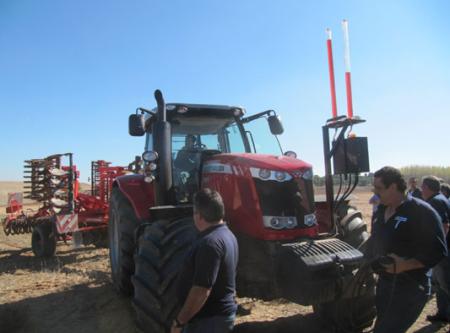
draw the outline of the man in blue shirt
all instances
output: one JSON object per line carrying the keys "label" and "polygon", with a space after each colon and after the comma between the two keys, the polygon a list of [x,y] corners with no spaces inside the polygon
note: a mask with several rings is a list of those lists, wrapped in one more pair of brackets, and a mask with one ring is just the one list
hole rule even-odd
{"label": "man in blue shirt", "polygon": [[[450,279],[450,267],[449,258],[444,258],[433,270],[433,280],[437,288],[436,292],[437,308],[437,314],[427,316],[427,320],[432,322],[435,321],[449,322],[450,318],[450,299],[449,295]],[[450,203],[446,197],[440,192],[441,185],[439,179],[433,176],[428,176],[423,178],[422,183],[422,196],[437,212],[441,218],[445,234],[447,235],[447,247],[449,244],[449,236],[448,232],[449,228],[450,208]]]}
{"label": "man in blue shirt", "polygon": [[194,223],[200,233],[186,262],[179,275],[178,297],[183,305],[172,326],[171,333],[227,333],[233,329],[237,305],[235,299],[235,285],[238,256],[238,247],[236,239],[223,220],[224,214],[224,207],[222,199],[218,192],[207,189],[202,189],[194,197]]}
{"label": "man in blue shirt", "polygon": [[448,199],[450,199],[450,185],[447,183],[442,183],[440,189],[442,194]]}
{"label": "man in blue shirt", "polygon": [[409,184],[409,188],[407,194],[411,195],[419,199],[422,199],[422,194],[421,190],[417,187],[417,180],[415,177],[411,177],[408,182]]}
{"label": "man in blue shirt", "polygon": [[374,329],[374,333],[404,333],[416,321],[427,301],[430,287],[429,270],[443,259],[447,254],[447,247],[440,217],[430,205],[420,200],[406,194],[406,183],[400,171],[392,167],[385,167],[374,173],[374,192],[380,196],[380,205],[374,218],[372,234],[368,246],[367,256],[371,259],[376,259],[382,257],[389,257],[391,262],[382,265],[383,269],[379,274],[376,291],[377,318]]}

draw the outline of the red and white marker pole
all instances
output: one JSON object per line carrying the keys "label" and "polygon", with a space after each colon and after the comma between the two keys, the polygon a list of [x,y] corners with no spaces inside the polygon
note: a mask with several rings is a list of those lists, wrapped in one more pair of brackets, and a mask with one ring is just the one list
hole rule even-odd
{"label": "red and white marker pole", "polygon": [[329,67],[330,85],[331,94],[332,112],[332,117],[335,118],[337,117],[337,113],[336,92],[335,86],[334,67],[333,63],[332,42],[332,33],[330,29],[326,29],[327,37],[328,62]]}
{"label": "red and white marker pole", "polygon": [[351,78],[350,55],[349,36],[348,25],[348,21],[343,19],[342,25],[344,36],[344,49],[345,71],[346,90],[347,94],[347,114],[348,118],[353,118],[352,94],[351,83]]}

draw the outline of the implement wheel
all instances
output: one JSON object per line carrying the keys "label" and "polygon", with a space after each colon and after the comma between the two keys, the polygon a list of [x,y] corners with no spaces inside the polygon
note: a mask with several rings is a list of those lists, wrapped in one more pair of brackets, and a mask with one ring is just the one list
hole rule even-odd
{"label": "implement wheel", "polygon": [[32,237],[32,250],[36,257],[51,257],[55,254],[56,246],[56,240],[55,233],[53,229],[53,224],[49,221],[38,225],[33,228]]}
{"label": "implement wheel", "polygon": [[159,220],[146,227],[139,239],[135,265],[136,265],[135,275],[133,276],[134,294],[133,304],[136,311],[138,328],[144,332],[161,333],[169,332],[171,324],[179,308],[180,303],[176,295],[176,279],[184,261],[197,235],[192,218],[183,218],[173,221]]}
{"label": "implement wheel", "polygon": [[110,262],[112,275],[113,285],[121,294],[129,296],[133,294],[133,287],[131,283],[131,277],[134,272],[134,264],[133,257],[135,249],[134,232],[140,222],[135,213],[129,201],[118,187],[113,187],[111,194],[109,213],[109,225],[108,229],[109,249]]}

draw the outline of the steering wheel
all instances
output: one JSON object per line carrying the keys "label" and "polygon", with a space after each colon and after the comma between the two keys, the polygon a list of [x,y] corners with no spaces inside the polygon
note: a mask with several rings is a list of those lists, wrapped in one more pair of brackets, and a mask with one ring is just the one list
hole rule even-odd
{"label": "steering wheel", "polygon": [[204,150],[208,148],[207,147],[205,144],[195,144],[194,147],[196,149],[200,149]]}

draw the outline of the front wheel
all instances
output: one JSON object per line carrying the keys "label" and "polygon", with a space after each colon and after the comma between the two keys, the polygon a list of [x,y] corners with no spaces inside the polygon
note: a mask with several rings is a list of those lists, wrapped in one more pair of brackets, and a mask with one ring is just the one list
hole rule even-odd
{"label": "front wheel", "polygon": [[132,279],[134,287],[134,297],[133,302],[137,317],[137,325],[142,332],[162,333],[169,332],[171,324],[179,309],[180,302],[177,298],[177,276],[190,249],[197,235],[192,218],[182,218],[173,221],[165,220],[158,220],[146,227],[138,242],[137,253],[135,257],[135,273]]}
{"label": "front wheel", "polygon": [[36,257],[51,257],[55,254],[56,248],[56,238],[54,230],[51,221],[47,221],[34,227],[32,233],[32,250]]}
{"label": "front wheel", "polygon": [[118,187],[114,187],[111,192],[108,233],[110,251],[109,252],[113,283],[116,289],[122,294],[128,296],[132,294],[133,290],[131,282],[131,277],[134,272],[134,265],[133,256],[135,249],[134,233],[136,228],[140,222],[135,213],[133,208],[128,200]]}
{"label": "front wheel", "polygon": [[340,235],[340,239],[358,249],[364,253],[366,243],[369,237],[367,230],[367,225],[363,219],[362,213],[354,208],[350,206],[346,208],[345,216],[340,219],[340,223],[343,234]]}

